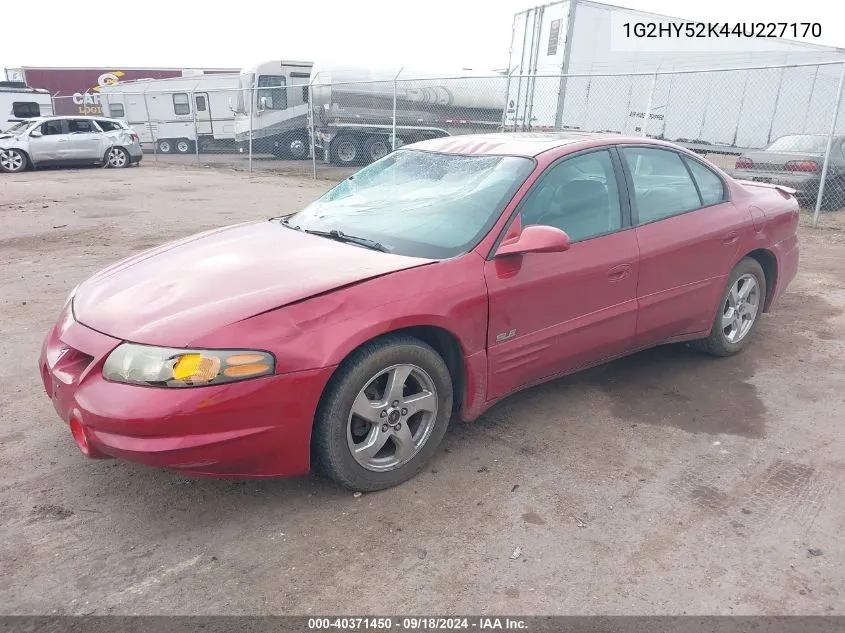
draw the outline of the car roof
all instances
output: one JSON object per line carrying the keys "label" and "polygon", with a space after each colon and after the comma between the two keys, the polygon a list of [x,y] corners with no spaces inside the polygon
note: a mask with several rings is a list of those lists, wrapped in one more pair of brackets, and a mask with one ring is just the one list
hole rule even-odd
{"label": "car roof", "polygon": [[52,116],[34,117],[28,120],[33,121],[38,121],[42,122],[52,120],[65,120],[72,119],[95,120],[106,120],[120,122],[120,119],[115,119],[110,117],[104,116],[78,115],[56,115]]}
{"label": "car roof", "polygon": [[603,145],[610,143],[644,143],[667,146],[665,142],[643,137],[628,137],[614,133],[596,133],[573,131],[556,133],[539,132],[535,133],[504,133],[476,134],[457,136],[448,136],[405,145],[406,148],[442,153],[466,155],[503,155],[533,157],[545,152],[570,145],[578,144],[582,146]]}

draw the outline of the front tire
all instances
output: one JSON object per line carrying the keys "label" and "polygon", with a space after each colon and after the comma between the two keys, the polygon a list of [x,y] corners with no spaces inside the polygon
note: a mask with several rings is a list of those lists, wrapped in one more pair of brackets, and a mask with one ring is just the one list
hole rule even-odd
{"label": "front tire", "polygon": [[358,491],[376,491],[403,483],[418,474],[435,452],[447,429],[452,412],[453,392],[451,375],[442,357],[429,345],[411,336],[391,335],[366,344],[344,361],[330,382],[317,410],[312,438],[312,463],[315,470],[347,488]]}
{"label": "front tire", "polygon": [[724,357],[738,353],[748,344],[757,325],[765,303],[767,288],[766,278],[762,267],[755,259],[747,257],[738,263],[731,272],[708,338],[692,342],[695,348],[715,356]]}
{"label": "front tire", "polygon": [[161,139],[157,141],[156,145],[159,153],[168,154],[173,152],[173,145],[170,139]]}
{"label": "front tire", "polygon": [[23,151],[16,149],[7,149],[5,150],[0,150],[0,171],[7,173],[18,173],[24,171],[27,167],[29,163],[28,157]]}

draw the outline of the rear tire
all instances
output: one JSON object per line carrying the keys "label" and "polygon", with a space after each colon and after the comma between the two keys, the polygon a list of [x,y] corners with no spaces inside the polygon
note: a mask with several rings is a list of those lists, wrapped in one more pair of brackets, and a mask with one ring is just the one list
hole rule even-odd
{"label": "rear tire", "polygon": [[363,148],[363,156],[368,163],[377,161],[392,152],[390,141],[387,137],[377,136],[373,136],[366,139]]}
{"label": "rear tire", "polygon": [[26,170],[29,164],[29,160],[27,154],[21,150],[10,148],[12,149],[0,150],[0,171],[7,173],[18,173]]}
{"label": "rear tire", "polygon": [[340,485],[356,491],[376,491],[403,483],[418,474],[436,451],[447,429],[452,412],[453,392],[451,375],[443,359],[431,346],[411,336],[390,335],[366,344],[343,362],[330,382],[317,409],[312,437],[312,463],[314,470],[330,478]]}
{"label": "rear tire", "polygon": [[176,153],[181,154],[188,154],[192,152],[193,148],[191,141],[184,139],[178,139],[175,144],[175,149]]}
{"label": "rear tire", "polygon": [[341,135],[332,141],[331,146],[331,162],[337,165],[348,166],[357,165],[362,154],[358,139],[350,135]]}
{"label": "rear tire", "polygon": [[112,147],[107,151],[105,159],[106,167],[116,169],[129,167],[131,163],[130,157],[127,151],[121,147]]}
{"label": "rear tire", "polygon": [[756,329],[767,295],[767,284],[764,272],[760,264],[754,258],[746,257],[737,264],[730,274],[708,337],[691,343],[694,348],[715,356],[724,357],[736,354],[746,347]]}

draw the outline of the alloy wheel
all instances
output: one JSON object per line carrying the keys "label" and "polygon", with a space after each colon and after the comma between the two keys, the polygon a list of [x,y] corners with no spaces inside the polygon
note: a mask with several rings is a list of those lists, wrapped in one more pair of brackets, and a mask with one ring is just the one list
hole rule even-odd
{"label": "alloy wheel", "polygon": [[127,161],[126,155],[121,149],[117,148],[112,148],[109,152],[108,159],[108,163],[110,167],[117,168],[121,168],[125,166]]}
{"label": "alloy wheel", "polygon": [[432,378],[421,367],[411,364],[400,364],[386,368],[368,380],[355,399],[347,421],[347,441],[349,450],[357,463],[367,470],[381,472],[394,470],[409,462],[422,448],[429,438],[436,422],[438,407],[438,394]]}
{"label": "alloy wheel", "polygon": [[721,324],[724,337],[730,343],[736,344],[742,340],[752,328],[760,309],[761,296],[759,283],[754,275],[746,273],[738,278],[731,288],[723,307]]}
{"label": "alloy wheel", "polygon": [[6,150],[0,152],[0,165],[5,171],[12,172],[17,172],[22,170],[25,165],[25,160],[23,155],[19,152],[15,150]]}

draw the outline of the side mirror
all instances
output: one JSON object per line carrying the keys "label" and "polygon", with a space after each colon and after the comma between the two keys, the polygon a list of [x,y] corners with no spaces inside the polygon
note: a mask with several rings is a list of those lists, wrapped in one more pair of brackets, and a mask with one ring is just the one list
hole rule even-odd
{"label": "side mirror", "polygon": [[507,240],[500,245],[494,257],[501,257],[531,253],[549,253],[562,252],[568,250],[571,244],[570,238],[564,231],[550,226],[540,225],[533,225],[524,228],[518,237]]}
{"label": "side mirror", "polygon": [[37,128],[30,132],[30,136],[35,138],[42,137],[43,135],[41,131]]}

